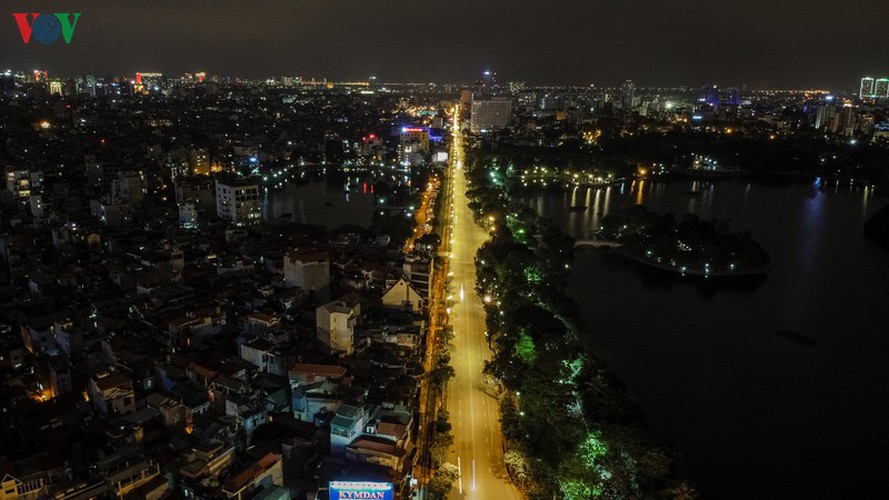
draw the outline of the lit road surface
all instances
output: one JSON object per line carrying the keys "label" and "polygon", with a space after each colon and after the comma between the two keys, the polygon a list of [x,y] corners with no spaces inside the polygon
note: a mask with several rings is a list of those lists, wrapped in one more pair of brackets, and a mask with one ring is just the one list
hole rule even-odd
{"label": "lit road surface", "polygon": [[[452,242],[450,268],[453,273],[452,287],[460,290],[459,299],[451,309],[449,318],[455,334],[451,351],[451,363],[456,373],[455,377],[448,385],[447,407],[455,439],[449,462],[459,466],[461,474],[449,497],[453,499],[465,498],[498,500],[522,498],[510,482],[503,463],[498,401],[484,391],[485,382],[482,373],[484,362],[490,355],[485,336],[485,314],[482,302],[475,290],[476,273],[474,259],[479,248],[488,238],[487,232],[476,224],[467,205],[466,182],[462,169],[451,168],[454,198],[454,215],[451,219]],[[463,157],[459,134],[455,133],[452,154],[452,165],[461,166]]]}

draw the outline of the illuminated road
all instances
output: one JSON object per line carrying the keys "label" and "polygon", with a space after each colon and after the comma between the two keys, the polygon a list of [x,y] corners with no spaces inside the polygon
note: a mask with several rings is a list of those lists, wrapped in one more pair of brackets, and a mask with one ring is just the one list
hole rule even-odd
{"label": "illuminated road", "polygon": [[407,254],[413,251],[416,240],[426,234],[426,225],[431,222],[431,211],[435,208],[436,199],[432,193],[437,193],[440,188],[441,184],[440,180],[435,176],[433,176],[427,186],[422,196],[421,204],[415,215],[416,226],[413,232],[406,241],[403,252]]}
{"label": "illuminated road", "polygon": [[449,316],[455,335],[451,352],[451,363],[457,375],[448,385],[447,406],[455,440],[449,461],[460,466],[461,476],[449,498],[458,499],[464,498],[502,500],[522,498],[509,480],[503,464],[498,400],[485,393],[485,382],[482,373],[484,360],[491,356],[485,338],[485,314],[482,303],[475,290],[476,273],[474,259],[479,248],[488,237],[487,232],[473,222],[466,195],[466,182],[462,168],[463,152],[459,132],[455,131],[451,157],[451,181],[453,185],[453,216],[451,220],[451,253],[452,289],[455,302]]}

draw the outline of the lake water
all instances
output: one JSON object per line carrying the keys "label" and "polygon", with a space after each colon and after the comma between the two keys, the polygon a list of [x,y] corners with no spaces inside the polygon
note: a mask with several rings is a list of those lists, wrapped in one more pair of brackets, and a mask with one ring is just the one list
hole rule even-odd
{"label": "lake water", "polygon": [[[329,180],[323,173],[305,174],[306,175],[284,183],[282,188],[269,190],[263,198],[262,205],[263,217],[267,220],[291,213],[289,220],[297,223],[318,225],[333,229],[346,224],[356,224],[363,227],[369,226],[372,220],[374,208],[374,197],[371,186],[372,180],[354,176],[350,177],[332,176]],[[350,187],[348,192],[343,189],[346,184]]]}
{"label": "lake water", "polygon": [[[693,212],[705,218],[729,219],[733,230],[749,230],[771,256],[771,270],[766,280],[754,286],[727,289],[686,282],[656,280],[607,250],[578,250],[568,290],[584,311],[589,345],[624,382],[645,411],[655,434],[682,455],[687,475],[705,498],[725,499],[802,498],[861,499],[886,497],[889,438],[889,253],[864,240],[862,229],[865,218],[888,201],[870,189],[815,185],[765,186],[736,179],[695,186],[691,181],[629,183],[619,186],[527,195],[523,200],[541,214],[551,217],[575,238],[592,238],[603,215],[639,202],[658,212]],[[788,329],[816,342],[812,346],[775,333]],[[568,210],[586,204],[586,210]],[[701,195],[688,194],[701,188]]]}

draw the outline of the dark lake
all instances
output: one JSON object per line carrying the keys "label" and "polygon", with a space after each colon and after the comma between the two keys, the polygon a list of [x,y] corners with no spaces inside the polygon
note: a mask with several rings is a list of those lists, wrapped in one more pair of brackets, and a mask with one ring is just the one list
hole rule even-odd
{"label": "dark lake", "polygon": [[801,185],[764,186],[735,179],[700,185],[688,181],[652,182],[526,195],[524,201],[543,215],[551,217],[575,238],[592,238],[602,215],[639,202],[658,212],[693,212],[705,218],[729,219],[733,230],[748,229],[772,257],[769,276],[757,285],[727,288],[652,278],[607,250],[578,249],[568,290],[584,311],[589,345],[628,386],[629,393],[641,403],[655,435],[683,455],[687,475],[706,499],[801,498],[885,498],[889,443],[889,254],[864,239],[861,228],[868,215],[886,204],[888,199],[862,187]]}
{"label": "dark lake", "polygon": [[[367,177],[340,175],[326,176],[322,173],[308,173],[301,176],[298,174],[292,179],[282,183],[282,188],[270,189],[263,198],[263,216],[266,220],[284,216],[292,222],[325,226],[330,230],[346,224],[356,224],[363,227],[370,226],[374,208],[374,196],[371,189],[372,179]],[[348,191],[344,188],[348,185]]]}

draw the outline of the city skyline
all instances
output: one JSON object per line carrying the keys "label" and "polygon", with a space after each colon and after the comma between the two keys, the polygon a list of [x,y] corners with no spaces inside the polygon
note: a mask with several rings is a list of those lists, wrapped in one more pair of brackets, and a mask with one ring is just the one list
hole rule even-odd
{"label": "city skyline", "polygon": [[[151,70],[174,74],[197,70],[256,78],[280,73],[351,81],[359,75],[376,75],[383,81],[467,81],[477,77],[479,68],[495,67],[505,79],[540,84],[618,84],[628,78],[660,86],[713,82],[762,88],[834,88],[855,90],[854,81],[862,75],[885,74],[889,64],[881,54],[889,51],[889,43],[881,35],[881,12],[889,13],[887,5],[868,0],[850,8],[833,1],[785,2],[778,6],[756,1],[726,18],[726,5],[683,2],[660,5],[652,1],[621,5],[568,1],[555,10],[536,2],[520,1],[479,4],[462,1],[443,6],[429,3],[408,6],[405,2],[367,3],[268,2],[261,11],[246,4],[195,2],[167,6],[125,0],[74,5],[57,2],[41,3],[39,11],[83,11],[71,45],[23,44],[10,13],[35,6],[8,5],[6,29],[0,30],[3,66],[47,68],[56,73],[128,73]],[[416,22],[393,22],[407,14]],[[869,49],[863,52],[858,41],[867,39]],[[856,26],[852,37],[841,26]]]}
{"label": "city skyline", "polygon": [[[382,80],[375,75],[363,77],[337,79],[314,75],[310,76],[279,73],[249,77],[238,74],[214,74],[200,69],[178,73],[167,73],[159,71],[139,71],[95,73],[80,72],[70,73],[57,73],[45,67],[30,69],[0,65],[0,76],[14,77],[22,83],[26,79],[41,82],[76,83],[85,80],[139,84],[140,77],[147,76],[169,82],[187,82],[202,83],[209,82],[239,84],[261,84],[308,87],[330,85],[349,87],[375,87],[384,89],[388,86],[405,87],[427,85],[454,88],[470,89],[480,83],[488,70],[478,71],[476,78],[462,81]],[[703,91],[711,87],[747,92],[827,93],[845,96],[860,96],[864,98],[885,97],[881,95],[862,93],[866,80],[873,80],[875,85],[889,79],[855,76],[852,84],[836,87],[760,87],[744,83],[736,84],[729,82],[712,81],[677,83],[668,85],[636,81],[631,78],[619,82],[555,83],[543,83],[512,79],[497,81],[498,89],[506,90],[516,86],[521,89],[608,90],[623,92],[628,83],[636,90],[651,92],[692,92]]]}
{"label": "city skyline", "polygon": [[845,6],[836,0],[619,2],[600,0],[449,2],[266,1],[10,0],[0,14],[0,244],[0,471],[3,499],[390,500],[882,498],[889,409],[874,402],[889,400],[889,308],[889,38],[882,36],[889,6],[869,0]]}

